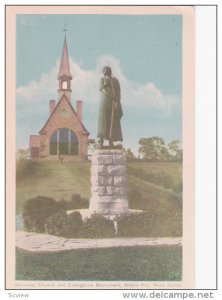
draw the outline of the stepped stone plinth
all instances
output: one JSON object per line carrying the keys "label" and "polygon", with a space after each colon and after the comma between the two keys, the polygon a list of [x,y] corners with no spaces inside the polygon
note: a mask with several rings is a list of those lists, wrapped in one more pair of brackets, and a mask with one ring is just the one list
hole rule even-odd
{"label": "stepped stone plinth", "polygon": [[92,158],[91,175],[91,190],[92,196],[91,196],[89,209],[91,213],[95,212],[104,215],[111,215],[109,216],[124,214],[128,213],[129,209],[128,204],[126,186],[126,157],[122,149],[97,149],[94,154]]}

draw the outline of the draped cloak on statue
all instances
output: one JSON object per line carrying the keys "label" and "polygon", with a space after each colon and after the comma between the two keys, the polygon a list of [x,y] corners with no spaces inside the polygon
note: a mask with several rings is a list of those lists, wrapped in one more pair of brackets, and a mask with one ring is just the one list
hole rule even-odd
{"label": "draped cloak on statue", "polygon": [[101,93],[99,110],[98,133],[96,137],[101,138],[115,142],[116,141],[123,141],[120,121],[123,114],[122,107],[120,102],[121,94],[120,85],[118,79],[112,76],[104,75],[100,81],[100,91]]}

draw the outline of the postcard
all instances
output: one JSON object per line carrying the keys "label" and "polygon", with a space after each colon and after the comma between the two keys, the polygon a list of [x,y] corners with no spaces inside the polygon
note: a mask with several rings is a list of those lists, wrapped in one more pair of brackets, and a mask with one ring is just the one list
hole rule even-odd
{"label": "postcard", "polygon": [[6,289],[192,289],[195,285],[194,233],[195,179],[195,152],[194,43],[194,30],[195,10],[193,6],[82,6],[12,5],[6,7]]}

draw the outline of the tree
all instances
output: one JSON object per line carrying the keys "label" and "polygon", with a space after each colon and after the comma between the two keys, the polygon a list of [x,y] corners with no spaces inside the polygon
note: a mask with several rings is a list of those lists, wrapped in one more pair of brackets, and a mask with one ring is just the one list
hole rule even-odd
{"label": "tree", "polygon": [[140,146],[138,152],[139,150],[139,157],[143,156],[142,157],[142,159],[146,159],[154,161],[158,161],[163,159],[167,154],[168,153],[167,148],[163,139],[159,137],[155,136],[147,138],[142,138],[139,140],[139,144]]}
{"label": "tree", "polygon": [[124,147],[123,150],[126,156],[126,158],[128,161],[132,161],[136,159],[136,158],[134,154],[130,148],[126,149]]}
{"label": "tree", "polygon": [[182,149],[178,149],[176,156],[176,158],[177,160],[182,162],[183,158],[183,150]]}
{"label": "tree", "polygon": [[170,156],[167,145],[163,145],[165,146],[161,147],[160,154],[160,159],[166,161],[168,161],[170,158]]}
{"label": "tree", "polygon": [[168,145],[169,150],[171,157],[172,157],[177,160],[182,161],[183,152],[181,148],[180,147],[180,140],[175,140],[171,141]]}
{"label": "tree", "polygon": [[173,155],[177,155],[176,154],[179,148],[180,141],[178,140],[175,140],[171,141],[168,145],[169,149]]}
{"label": "tree", "polygon": [[129,160],[135,160],[135,158],[134,154],[129,147],[126,151],[126,158]]}

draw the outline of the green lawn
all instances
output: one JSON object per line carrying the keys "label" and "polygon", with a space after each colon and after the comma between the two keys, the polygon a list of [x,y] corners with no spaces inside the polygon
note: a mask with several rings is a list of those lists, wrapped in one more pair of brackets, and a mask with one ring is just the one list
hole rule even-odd
{"label": "green lawn", "polygon": [[68,162],[60,165],[58,162],[48,161],[34,162],[30,161],[22,161],[17,167],[17,185],[16,194],[17,214],[22,212],[23,203],[29,199],[40,195],[53,198],[56,200],[62,200],[60,199],[71,200],[73,193],[78,193],[83,197],[89,199],[90,197],[90,162],[86,161]]}
{"label": "green lawn", "polygon": [[[166,163],[140,162],[128,162],[127,186],[129,205],[131,209],[139,209],[150,212],[152,216],[152,227],[150,232],[150,236],[182,236],[182,197],[181,193],[177,193],[169,188],[165,188],[157,183],[150,182],[139,177],[138,170],[142,170],[147,173],[154,173],[161,174],[163,173],[172,177],[174,184],[182,180],[181,164],[170,162]],[[17,165],[17,179],[16,198],[17,214],[22,213],[23,204],[29,199],[38,196],[42,196],[51,197],[58,201],[62,199],[69,201],[74,193],[78,193],[83,197],[90,200],[90,171],[91,161],[67,162],[63,164],[51,161],[20,161]],[[137,169],[136,173],[132,171],[132,168]]]}
{"label": "green lawn", "polygon": [[182,251],[181,247],[132,247],[128,248],[115,248],[82,250],[84,249],[55,253],[41,253],[36,254],[25,252],[21,250],[17,250],[16,254],[17,258],[16,271],[16,280],[56,280],[66,281],[70,280],[113,281],[181,281],[182,271]]}
{"label": "green lawn", "polygon": [[177,193],[169,188],[167,189],[160,185],[142,179],[134,175],[132,169],[142,170],[147,173],[157,174],[161,174],[163,173],[172,177],[173,183],[176,184],[182,180],[181,164],[172,162],[165,163],[159,162],[132,162],[128,164],[128,177],[127,184],[129,204],[132,209],[141,209],[150,213],[152,217],[152,227],[149,233],[150,237],[163,236],[161,237],[174,236],[182,236],[182,197],[181,193]]}
{"label": "green lawn", "polygon": [[179,182],[181,180],[182,176],[182,170],[181,163],[177,162],[142,162],[135,161],[137,162],[132,162],[131,161],[130,166],[141,169],[142,170],[147,172],[148,173],[162,173],[162,172],[168,175],[172,176],[173,179],[175,183]]}
{"label": "green lawn", "polygon": [[[181,247],[131,247],[129,248],[110,248],[106,249],[74,250],[57,253],[29,253],[21,250],[17,250],[16,259],[16,280],[106,280],[159,281],[181,280],[182,264],[182,251]],[[22,213],[23,204],[29,199],[40,195],[53,198],[58,201],[62,199],[70,200],[73,194],[77,193],[86,199],[90,199],[90,161],[82,162],[71,162],[60,164],[56,162],[44,161],[39,162],[25,161],[20,161],[17,165],[17,176],[16,195],[17,213]],[[171,189],[165,188],[157,183],[150,182],[140,178],[129,171],[127,177],[127,184],[128,196],[130,208],[141,209],[149,212],[152,217],[152,225],[149,233],[149,237],[182,236],[182,196]],[[181,168],[179,163],[167,163],[133,162],[128,164],[128,167],[133,167],[148,173],[163,173],[172,176],[174,183],[181,181]]]}
{"label": "green lawn", "polygon": [[149,212],[152,216],[152,227],[150,233],[150,237],[175,237],[182,236],[182,205],[180,196],[172,192],[156,186],[148,182],[144,182],[136,178],[137,177],[130,176],[128,180],[128,191],[130,196],[130,191],[137,191],[139,185],[139,191],[141,195],[141,198],[131,198],[132,196],[129,197],[129,203],[131,208],[136,209],[142,209]]}

